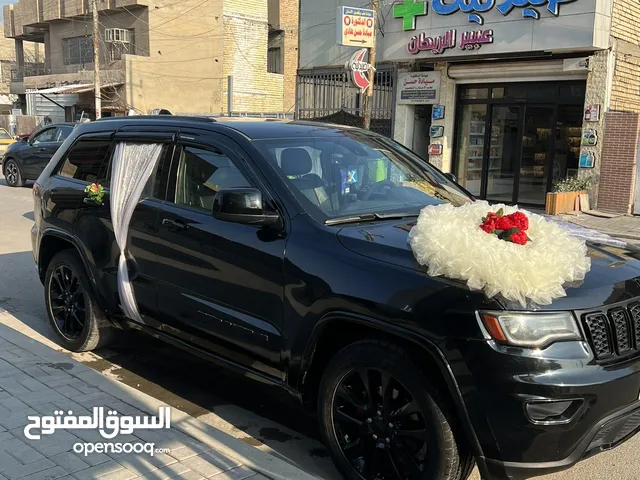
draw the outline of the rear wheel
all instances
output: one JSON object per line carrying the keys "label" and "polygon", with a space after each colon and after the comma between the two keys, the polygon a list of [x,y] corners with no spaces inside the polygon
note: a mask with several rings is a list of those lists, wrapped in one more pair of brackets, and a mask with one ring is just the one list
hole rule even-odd
{"label": "rear wheel", "polygon": [[337,354],[325,370],[319,392],[319,410],[321,430],[335,463],[345,478],[351,480],[464,480],[468,475],[474,459],[462,453],[455,439],[449,417],[437,391],[404,350],[388,342],[369,340],[351,345]]}
{"label": "rear wheel", "polygon": [[45,278],[45,301],[50,322],[54,330],[64,347],[69,350],[79,352],[93,350],[107,345],[112,338],[115,330],[109,323],[103,311],[99,308],[83,265],[76,253],[70,250],[65,250],[55,255],[47,270]]}
{"label": "rear wheel", "polygon": [[12,187],[20,187],[24,185],[24,181],[21,174],[19,167],[14,159],[9,159],[4,162],[4,173],[7,184]]}

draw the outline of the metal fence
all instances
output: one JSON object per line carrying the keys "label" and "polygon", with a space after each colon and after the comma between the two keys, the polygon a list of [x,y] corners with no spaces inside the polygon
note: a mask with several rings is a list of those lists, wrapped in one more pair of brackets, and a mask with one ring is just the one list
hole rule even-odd
{"label": "metal fence", "polygon": [[[297,107],[297,118],[304,119],[329,122],[361,127],[364,123],[364,115],[363,104],[364,96],[359,89],[352,84],[350,74],[346,69],[334,69],[330,70],[298,72]],[[389,137],[393,135],[394,87],[394,73],[392,68],[380,68],[375,75],[372,114],[371,130]]]}

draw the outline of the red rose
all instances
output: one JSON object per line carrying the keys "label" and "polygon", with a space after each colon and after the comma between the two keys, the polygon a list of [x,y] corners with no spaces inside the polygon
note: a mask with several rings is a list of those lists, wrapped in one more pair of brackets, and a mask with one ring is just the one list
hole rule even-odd
{"label": "red rose", "polygon": [[516,212],[507,216],[515,227],[523,231],[527,231],[529,224],[527,216],[521,212]]}
{"label": "red rose", "polygon": [[518,232],[511,235],[510,238],[512,242],[521,245],[526,245],[528,238],[525,232],[521,231],[518,231]]}
{"label": "red rose", "polygon": [[480,228],[487,233],[490,233],[495,229],[493,225],[487,224],[484,224],[480,225]]}
{"label": "red rose", "polygon": [[90,188],[91,190],[91,192],[98,192],[99,188],[97,184],[93,183]]}
{"label": "red rose", "polygon": [[505,231],[516,227],[515,225],[509,217],[498,217],[496,220],[496,229],[501,230]]}

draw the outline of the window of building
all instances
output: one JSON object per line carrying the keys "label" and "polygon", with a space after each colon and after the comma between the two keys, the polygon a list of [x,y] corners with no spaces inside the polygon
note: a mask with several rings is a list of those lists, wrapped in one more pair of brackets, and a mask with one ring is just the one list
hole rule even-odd
{"label": "window of building", "polygon": [[80,139],[71,149],[58,173],[62,177],[72,178],[90,183],[99,183],[105,187],[109,186],[109,177],[110,159],[112,150],[110,141],[106,140],[98,140]]}
{"label": "window of building", "polygon": [[221,152],[201,149],[192,147],[185,147],[181,153],[176,176],[175,193],[167,198],[173,199],[176,204],[203,210],[208,212],[212,212],[215,195],[222,189],[241,187],[249,187],[250,183],[231,160]]}
{"label": "window of building", "polygon": [[135,29],[129,29],[129,39],[128,43],[118,42],[113,42],[109,44],[109,61],[114,61],[121,60],[123,56],[127,54],[134,55],[136,50],[135,47]]}
{"label": "window of building", "polygon": [[282,31],[274,30],[269,33],[267,59],[267,70],[269,73],[282,74],[284,73],[283,68],[283,51],[282,46],[283,42]]}
{"label": "window of building", "polygon": [[79,37],[75,37],[63,39],[63,57],[65,65],[70,65],[92,63],[93,61],[93,40],[91,36],[83,36]]}

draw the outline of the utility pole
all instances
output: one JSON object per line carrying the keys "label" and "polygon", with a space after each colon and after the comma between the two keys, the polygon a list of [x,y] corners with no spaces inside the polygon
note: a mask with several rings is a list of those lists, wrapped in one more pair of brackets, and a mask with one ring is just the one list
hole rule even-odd
{"label": "utility pole", "polygon": [[364,129],[369,130],[371,125],[372,111],[373,104],[372,99],[374,91],[376,52],[376,39],[377,23],[379,0],[371,0],[371,10],[373,10],[374,14],[373,46],[369,48],[369,63],[372,67],[368,72],[370,84],[365,93],[364,104]]}
{"label": "utility pole", "polygon": [[100,69],[100,34],[99,27],[98,4],[98,0],[92,0],[93,39],[94,63],[94,82],[95,112],[96,120],[101,119],[101,92]]}

